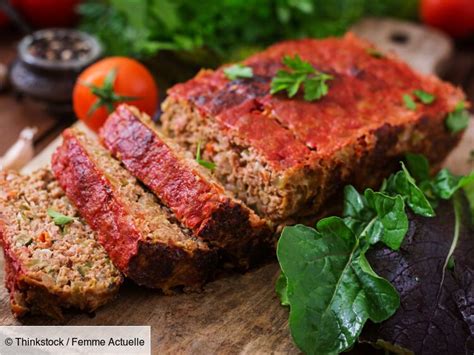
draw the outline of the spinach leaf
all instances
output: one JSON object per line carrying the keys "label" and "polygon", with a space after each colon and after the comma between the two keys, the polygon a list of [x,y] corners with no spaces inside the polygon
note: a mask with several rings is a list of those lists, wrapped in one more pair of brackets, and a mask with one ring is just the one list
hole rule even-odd
{"label": "spinach leaf", "polygon": [[450,171],[446,169],[442,169],[435,177],[432,183],[434,193],[441,199],[450,199],[454,193],[468,184],[474,181],[474,172],[466,176],[459,176],[453,175]]}
{"label": "spinach leaf", "polygon": [[376,213],[377,217],[373,220],[374,226],[370,226],[368,237],[368,241],[372,244],[374,244],[380,240],[381,241],[394,250],[398,250],[408,229],[408,219],[405,210],[405,204],[403,198],[399,195],[392,197],[380,192],[375,192],[369,188],[365,192],[365,196],[368,204]]}
{"label": "spinach leaf", "polygon": [[343,220],[337,217],[331,217],[321,220],[317,225],[317,230],[300,225],[285,228],[278,244],[277,256],[287,281],[286,294],[290,309],[289,323],[294,342],[305,352],[311,354],[330,354],[340,352],[350,347],[357,339],[367,319],[377,322],[385,320],[395,312],[399,305],[398,294],[391,284],[377,275],[370,267],[360,247],[361,242],[345,224]]}
{"label": "spinach leaf", "polygon": [[[433,217],[435,213],[432,206],[421,189],[417,186],[416,182],[410,174],[408,170],[402,162],[402,170],[393,175],[388,179],[385,190],[389,193],[394,193],[402,195],[410,207],[415,213],[428,217]],[[421,171],[419,168],[418,174],[425,175]]]}
{"label": "spinach leaf", "polygon": [[409,172],[411,173],[416,182],[419,182],[430,179],[430,171],[429,162],[425,156],[418,154],[407,153],[405,158]]}

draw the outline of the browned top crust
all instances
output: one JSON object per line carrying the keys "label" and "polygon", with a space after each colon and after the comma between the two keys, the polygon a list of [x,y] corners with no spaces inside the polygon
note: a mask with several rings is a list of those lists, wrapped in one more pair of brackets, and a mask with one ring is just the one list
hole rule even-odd
{"label": "browned top crust", "polygon": [[[252,67],[254,74],[253,78],[229,81],[225,76],[222,68],[215,71],[203,71],[193,79],[185,83],[176,85],[168,91],[170,98],[192,102],[204,116],[211,117],[221,125],[223,133],[237,136],[259,151],[272,167],[277,170],[298,166],[309,160],[322,159],[345,147],[356,143],[359,137],[384,125],[396,126],[416,122],[423,118],[438,121],[442,126],[446,116],[464,96],[460,90],[432,76],[424,76],[415,72],[391,53],[380,58],[370,55],[371,45],[348,33],[344,38],[331,38],[320,40],[309,39],[281,42],[245,60],[244,64]],[[316,68],[335,77],[329,83],[329,93],[320,100],[309,102],[303,100],[301,93],[291,100],[284,94],[270,95],[270,80],[281,67],[282,56],[296,54]],[[415,111],[406,107],[403,100],[403,94],[412,94],[414,90],[422,90],[435,95],[436,99],[431,105],[418,104]],[[271,135],[272,139],[262,140],[262,135]]]}

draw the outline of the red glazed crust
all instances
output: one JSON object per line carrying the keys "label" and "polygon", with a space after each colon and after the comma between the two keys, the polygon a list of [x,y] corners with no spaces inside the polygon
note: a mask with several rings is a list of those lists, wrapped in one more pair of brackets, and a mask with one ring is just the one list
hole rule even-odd
{"label": "red glazed crust", "polygon": [[[172,235],[160,235],[158,240],[150,240],[141,227],[146,221],[146,217],[142,217],[133,211],[111,181],[108,175],[91,156],[87,149],[92,149],[92,142],[86,140],[76,131],[69,129],[63,133],[64,144],[55,152],[52,161],[53,172],[69,198],[75,205],[83,217],[99,235],[99,241],[107,251],[115,265],[130,278],[139,284],[168,291],[173,287],[180,286],[195,288],[203,284],[213,271],[216,260],[216,254],[202,243],[195,242],[191,239],[181,242]],[[163,229],[164,233],[173,233],[173,229]],[[103,149],[98,147],[94,145],[94,149]],[[142,223],[138,222],[143,218]]]}

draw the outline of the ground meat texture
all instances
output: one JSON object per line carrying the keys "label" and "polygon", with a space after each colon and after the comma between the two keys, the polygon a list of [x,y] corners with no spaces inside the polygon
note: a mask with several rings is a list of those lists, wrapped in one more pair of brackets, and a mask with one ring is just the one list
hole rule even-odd
{"label": "ground meat texture", "polygon": [[102,129],[100,135],[103,143],[123,164],[129,171],[146,185],[159,199],[165,205],[170,208],[178,220],[200,238],[221,250],[227,262],[245,269],[259,261],[267,254],[271,254],[272,234],[267,224],[240,201],[227,194],[224,189],[212,176],[208,170],[199,165],[191,154],[187,154],[163,137],[149,117],[141,113],[137,109],[122,104],[108,119]]}
{"label": "ground meat texture", "polygon": [[138,284],[153,288],[159,288],[166,292],[171,292],[173,288],[180,286],[193,289],[201,286],[212,274],[217,260],[216,253],[205,243],[197,239],[178,223],[170,211],[161,205],[157,199],[143,188],[131,174],[127,171],[103,148],[94,140],[74,129],[69,129],[63,132],[63,143],[53,155],[52,164],[53,171],[60,184],[81,215],[98,234],[98,240],[104,246],[115,265],[127,276]]}
{"label": "ground meat texture", "polygon": [[[114,298],[122,282],[122,275],[111,262],[105,250],[95,239],[95,232],[87,226],[78,214],[76,210],[68,200],[49,169],[41,169],[28,176],[22,176],[9,171],[0,175],[0,240],[4,250],[6,271],[6,283],[9,290],[12,312],[19,317],[29,312],[47,315],[59,319],[63,319],[63,309],[74,308],[90,312]],[[73,219],[66,224],[58,225],[48,213],[48,208]]]}
{"label": "ground meat texture", "polygon": [[[282,42],[245,60],[243,64],[253,68],[254,77],[230,81],[223,73],[223,69],[202,71],[194,79],[171,88],[162,107],[163,111],[161,118],[163,133],[187,149],[194,150],[198,142],[206,142],[203,158],[214,162],[216,175],[223,185],[255,210],[274,221],[314,214],[324,208],[336,191],[346,184],[351,183],[359,187],[378,186],[382,179],[399,167],[398,162],[407,151],[425,154],[434,165],[439,164],[458,142],[462,134],[453,134],[445,128],[445,118],[465,96],[460,90],[431,76],[421,76],[390,53],[379,59],[370,55],[369,44],[349,34],[344,37],[319,40],[308,39]],[[309,102],[304,100],[301,92],[289,100],[285,93],[270,95],[270,82],[275,73],[282,68],[282,56],[297,54],[316,68],[333,76],[329,84],[329,94],[318,100]],[[437,97],[432,104],[426,105],[418,101],[416,110],[410,110],[404,105],[403,94],[413,95],[413,90],[423,90]]]}

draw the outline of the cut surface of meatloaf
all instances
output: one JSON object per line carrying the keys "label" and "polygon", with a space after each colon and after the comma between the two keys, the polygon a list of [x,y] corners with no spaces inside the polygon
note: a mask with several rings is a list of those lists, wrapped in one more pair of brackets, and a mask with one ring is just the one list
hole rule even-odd
{"label": "cut surface of meatloaf", "polygon": [[63,143],[53,155],[52,164],[53,172],[69,198],[92,228],[98,233],[98,240],[104,246],[115,265],[127,276],[138,284],[153,288],[160,288],[166,293],[179,286],[189,289],[198,288],[206,281],[215,268],[216,254],[207,244],[195,238],[187,230],[177,223],[173,214],[166,208],[159,204],[154,195],[144,190],[134,177],[113,158],[108,151],[83,133],[74,129],[67,129],[63,134]]}
{"label": "cut surface of meatloaf", "polygon": [[223,251],[226,261],[245,269],[263,259],[265,252],[270,250],[272,235],[267,223],[241,202],[228,195],[220,184],[212,178],[208,171],[197,163],[191,154],[187,154],[161,135],[157,128],[148,116],[127,105],[121,105],[109,117],[100,133],[102,142],[123,164],[129,171],[146,185],[159,199],[161,203],[169,207],[179,221],[195,235]]}
{"label": "cut surface of meatloaf", "polygon": [[[342,185],[350,183],[360,186],[373,186],[379,184],[382,178],[398,167],[398,161],[408,151],[425,154],[433,164],[441,162],[460,139],[461,134],[452,134],[446,129],[445,118],[465,96],[460,90],[432,76],[421,76],[389,52],[382,57],[371,55],[371,45],[348,33],[344,38],[330,38],[321,40],[307,39],[278,43],[244,61],[253,71],[253,77],[228,80],[222,69],[201,71],[195,78],[171,88],[163,105],[162,126],[164,134],[175,139],[179,144],[192,151],[200,141],[204,144],[203,158],[215,162],[215,173],[225,187],[257,211],[274,220],[317,212]],[[304,100],[302,90],[290,100],[285,93],[270,95],[270,82],[278,70],[283,69],[282,57],[298,55],[317,69],[331,75],[328,94],[319,100],[309,102]],[[435,101],[429,105],[419,102],[413,94],[413,90],[422,90],[435,96]],[[403,99],[404,94],[410,94],[416,102],[416,110],[407,108]]]}
{"label": "cut surface of meatloaf", "polygon": [[[10,295],[11,308],[14,315],[20,317],[30,312],[47,315],[59,319],[63,319],[63,309],[73,308],[85,311],[93,311],[113,298],[117,293],[122,282],[122,275],[111,262],[105,250],[94,238],[95,233],[79,216],[76,210],[68,200],[49,169],[41,169],[28,176],[21,176],[13,172],[0,173],[0,241],[4,251],[6,271],[6,282]],[[54,213],[58,213],[64,216],[63,221],[53,219]]]}

